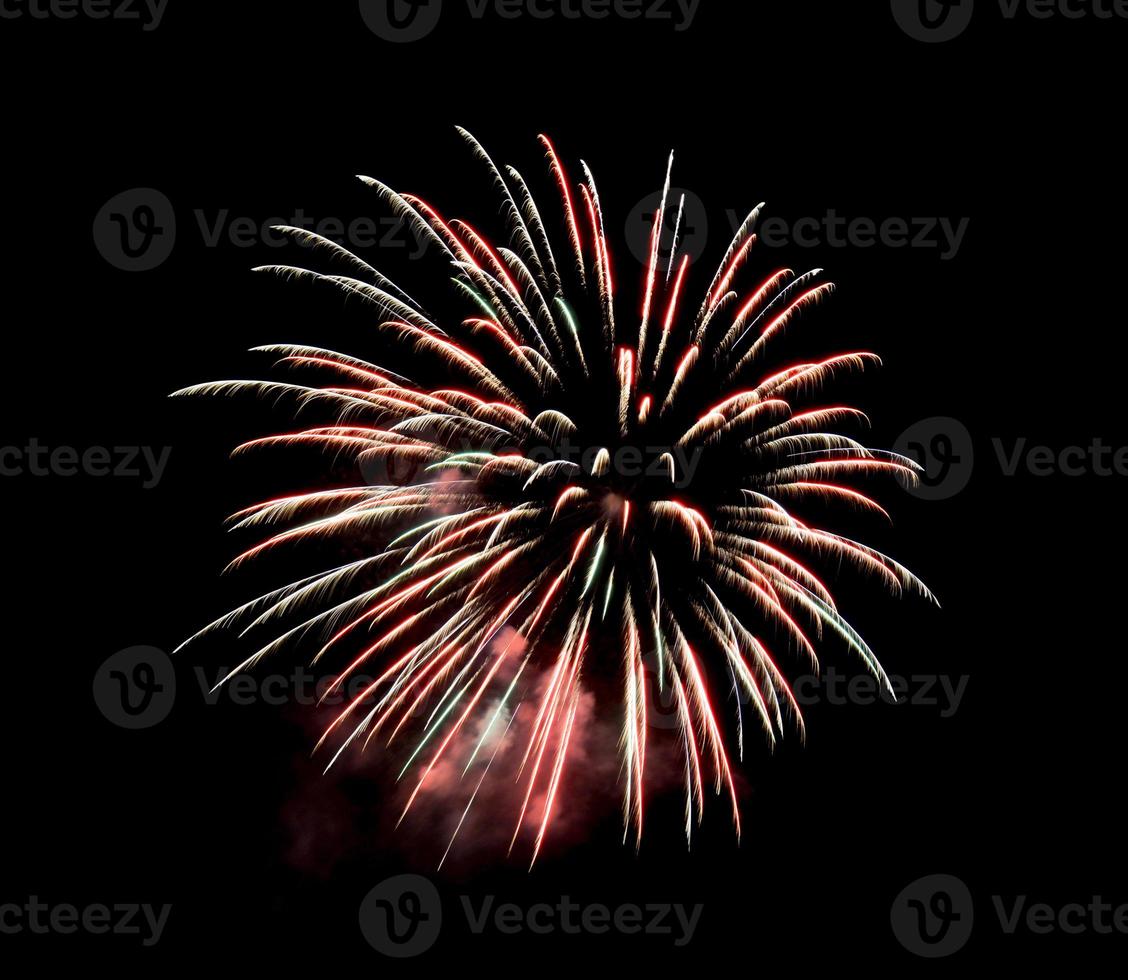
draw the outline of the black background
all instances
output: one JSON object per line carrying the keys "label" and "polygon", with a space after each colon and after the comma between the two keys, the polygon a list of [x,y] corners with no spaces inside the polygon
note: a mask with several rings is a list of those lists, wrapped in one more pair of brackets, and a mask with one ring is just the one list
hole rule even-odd
{"label": "black background", "polygon": [[[889,903],[913,879],[940,872],[961,876],[976,898],[980,926],[960,958],[1114,955],[1125,937],[1001,935],[990,896],[1029,894],[1031,902],[1128,901],[1122,830],[1122,478],[1003,476],[991,438],[1055,446],[1128,443],[1122,400],[1120,276],[1126,209],[1119,149],[1121,62],[1128,22],[1003,20],[992,3],[955,42],[927,46],[902,33],[884,3],[705,2],[689,32],[662,24],[476,23],[453,11],[430,39],[390,46],[364,28],[353,3],[172,3],[158,31],[109,22],[0,21],[5,100],[3,445],[173,446],[170,467],[156,490],[124,479],[3,477],[6,525],[3,865],[0,901],[172,903],[170,925],[154,950],[126,937],[0,935],[0,962],[12,954],[91,963],[309,965],[332,969],[513,968],[624,957],[643,969],[920,965],[891,933]],[[549,132],[573,168],[582,156],[596,172],[614,238],[637,200],[659,188],[669,148],[678,150],[677,183],[700,192],[717,223],[708,256],[727,246],[723,212],[767,200],[770,214],[971,218],[963,248],[948,262],[933,249],[825,248],[759,255],[753,268],[825,266],[841,290],[817,318],[833,347],[876,349],[886,364],[860,391],[880,447],[922,418],[954,416],[972,430],[978,460],[969,488],[947,502],[887,498],[897,527],[882,543],[926,580],[943,605],[860,597],[848,610],[891,673],[970,677],[966,700],[949,720],[929,706],[817,706],[808,710],[809,744],[747,753],[746,838],[736,847],[723,806],[713,806],[690,855],[673,821],[651,827],[640,856],[616,843],[615,813],[582,844],[549,852],[531,875],[520,861],[437,878],[452,921],[427,959],[394,964],[369,948],[356,926],[359,900],[385,876],[416,869],[410,846],[377,838],[377,799],[358,782],[328,785],[320,803],[301,709],[204,704],[193,671],[231,664],[218,646],[178,658],[179,699],[170,719],[148,732],[127,732],[108,723],[90,697],[93,674],[110,653],[143,643],[167,649],[250,593],[217,574],[235,552],[222,518],[271,489],[280,472],[228,461],[231,446],[271,426],[244,406],[169,402],[173,389],[266,368],[244,352],[257,343],[334,339],[334,305],[308,306],[247,271],[275,257],[268,248],[206,247],[194,211],[266,218],[382,214],[351,175],[364,172],[489,223],[489,182],[452,130],[462,124],[543,188],[536,133]],[[705,904],[700,930],[683,950],[664,937],[469,935],[457,912],[457,894],[510,900]],[[94,249],[91,222],[109,197],[132,187],[157,187],[175,203],[179,229],[173,256],[154,272],[115,270]],[[330,841],[313,859],[294,861],[294,828]],[[620,247],[623,281],[638,268]],[[355,336],[343,349],[372,354]]]}

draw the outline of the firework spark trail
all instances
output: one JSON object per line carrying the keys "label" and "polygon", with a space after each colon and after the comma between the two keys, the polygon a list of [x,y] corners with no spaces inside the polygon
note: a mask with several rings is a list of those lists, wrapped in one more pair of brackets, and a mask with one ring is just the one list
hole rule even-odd
{"label": "firework spark trail", "polygon": [[[671,696],[684,768],[686,835],[704,818],[706,785],[728,798],[739,837],[739,797],[718,705],[735,696],[735,744],[742,759],[746,722],[754,722],[774,745],[789,716],[803,732],[798,706],[771,648],[818,666],[817,642],[831,636],[888,686],[877,658],[843,616],[817,568],[852,568],[895,592],[930,593],[910,572],[878,550],[800,519],[809,505],[843,504],[861,514],[889,515],[850,481],[885,476],[914,480],[916,463],[824,427],[867,422],[853,407],[811,403],[821,386],[879,361],[866,351],[771,368],[770,349],[834,290],[817,269],[801,276],[782,268],[750,288],[737,285],[753,254],[761,203],[743,221],[691,319],[682,310],[694,270],[690,255],[680,254],[686,197],[677,200],[671,255],[662,275],[662,232],[671,206],[672,153],[650,236],[637,335],[619,336],[612,256],[596,179],[582,161],[583,182],[574,186],[551,140],[541,137],[575,268],[559,263],[545,212],[516,168],[499,167],[472,135],[459,131],[499,192],[512,247],[498,246],[466,220],[445,218],[421,198],[361,177],[424,241],[438,245],[470,314],[449,332],[385,274],[333,242],[291,227],[280,230],[344,273],[325,274],[282,264],[264,269],[287,280],[324,284],[376,311],[376,329],[412,352],[420,370],[446,374],[446,386],[433,389],[371,362],[318,347],[282,344],[259,348],[288,370],[333,377],[320,385],[232,380],[192,387],[176,394],[251,395],[334,414],[334,422],[246,442],[238,453],[308,445],[357,464],[417,474],[410,480],[293,494],[248,507],[232,518],[235,529],[270,527],[274,533],[236,557],[231,567],[307,543],[359,546],[372,552],[252,599],[201,631],[274,632],[231,676],[288,645],[317,640],[315,662],[356,644],[331,691],[371,663],[379,668],[325,730],[318,747],[339,738],[330,766],[357,740],[414,733],[400,775],[415,771],[401,821],[438,767],[454,763],[473,789],[441,860],[445,861],[496,762],[516,758],[522,802],[510,851],[528,829],[532,863],[542,851],[556,814],[568,806],[568,759],[581,697],[598,686],[593,676],[609,656],[618,656],[624,836],[643,841],[652,698]],[[669,447],[642,476],[619,471],[618,449],[664,439]],[[527,740],[505,752],[517,712],[531,702]],[[562,455],[565,442],[597,449],[590,468]],[[711,463],[706,480],[683,470],[687,449]],[[488,717],[476,740],[465,736]]]}

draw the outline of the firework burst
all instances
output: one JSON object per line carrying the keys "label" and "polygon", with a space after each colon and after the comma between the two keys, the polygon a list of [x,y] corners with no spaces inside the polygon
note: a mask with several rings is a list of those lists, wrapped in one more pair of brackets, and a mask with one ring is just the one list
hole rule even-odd
{"label": "firework burst", "polygon": [[541,138],[561,217],[541,210],[521,173],[499,168],[472,135],[460,130],[499,191],[509,231],[509,248],[494,244],[467,222],[445,218],[425,200],[360,177],[453,271],[454,290],[468,313],[459,327],[445,325],[381,272],[337,244],[300,228],[280,228],[336,273],[273,265],[264,271],[327,285],[369,309],[380,336],[408,348],[424,377],[440,371],[445,383],[430,386],[352,356],[309,345],[260,347],[287,368],[329,376],[324,385],[234,380],[194,387],[177,394],[268,396],[324,417],[326,423],[254,441],[237,449],[319,446],[365,472],[411,474],[266,501],[235,515],[236,528],[270,528],[268,538],[235,559],[233,566],[303,542],[327,541],[361,556],[260,596],[204,629],[269,630],[269,640],[230,675],[291,644],[341,661],[338,686],[364,669],[372,680],[336,715],[321,741],[332,758],[377,738],[400,753],[395,766],[409,787],[405,817],[439,764],[460,770],[470,808],[492,768],[505,761],[520,788],[511,851],[521,840],[535,862],[558,810],[583,695],[614,684],[625,839],[642,840],[653,727],[647,717],[657,697],[669,704],[684,770],[686,835],[703,818],[707,787],[728,798],[738,836],[740,812],[732,749],[742,756],[746,724],[773,742],[802,716],[780,665],[784,656],[818,665],[815,643],[830,633],[888,687],[876,655],[842,616],[820,574],[847,566],[894,592],[927,590],[907,569],[867,545],[802,521],[798,515],[833,504],[885,515],[855,484],[876,476],[913,480],[916,463],[836,431],[865,424],[861,411],[814,400],[825,383],[879,362],[873,353],[849,352],[783,367],[772,363],[773,345],[834,288],[817,270],[800,275],[782,268],[755,285],[739,285],[754,247],[759,206],[744,220],[696,308],[689,304],[692,263],[678,252],[684,202],[671,200],[670,167],[650,238],[638,314],[622,312],[599,191],[586,163],[577,186],[547,136]]}

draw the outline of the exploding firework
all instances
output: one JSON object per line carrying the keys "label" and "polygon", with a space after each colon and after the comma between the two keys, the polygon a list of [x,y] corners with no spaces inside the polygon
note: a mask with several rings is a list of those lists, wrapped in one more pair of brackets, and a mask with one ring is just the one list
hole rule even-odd
{"label": "exploding firework", "polygon": [[[893,592],[928,591],[906,568],[871,547],[801,520],[834,504],[885,516],[881,507],[851,484],[881,475],[912,481],[916,463],[828,430],[865,425],[861,411],[814,400],[825,383],[879,362],[870,352],[849,352],[784,367],[769,360],[775,344],[834,288],[816,270],[800,275],[783,268],[752,287],[738,286],[754,248],[760,205],[742,223],[696,309],[688,305],[691,259],[678,255],[684,202],[671,199],[670,166],[650,237],[637,315],[622,312],[599,192],[589,167],[575,186],[549,138],[541,137],[558,215],[541,210],[521,173],[498,167],[471,134],[460,131],[496,185],[510,232],[508,248],[495,245],[466,221],[446,219],[425,200],[360,177],[453,272],[453,288],[467,315],[459,327],[446,324],[363,259],[311,231],[281,228],[336,273],[278,265],[264,269],[286,278],[326,284],[369,310],[381,336],[411,351],[413,374],[443,378],[427,385],[362,359],[314,346],[261,347],[284,367],[322,375],[322,385],[234,380],[194,387],[177,394],[268,396],[322,416],[323,424],[250,442],[239,449],[304,445],[322,448],[377,480],[270,500],[236,514],[235,527],[274,529],[232,564],[318,540],[352,559],[256,598],[204,629],[270,630],[270,639],[230,675],[291,644],[344,664],[333,690],[364,669],[372,679],[336,714],[321,740],[334,763],[347,748],[382,740],[410,790],[401,821],[438,770],[455,766],[467,800],[452,843],[492,768],[518,787],[510,851],[523,839],[534,863],[566,795],[569,753],[593,689],[615,714],[625,839],[641,842],[653,740],[668,738],[684,766],[686,838],[703,818],[707,786],[728,799],[738,837],[740,809],[731,750],[742,757],[746,722],[772,742],[802,718],[781,666],[784,657],[817,665],[815,642],[833,637],[889,687],[876,656],[840,613],[821,575],[848,567]],[[673,736],[647,719],[658,698],[669,706]]]}

